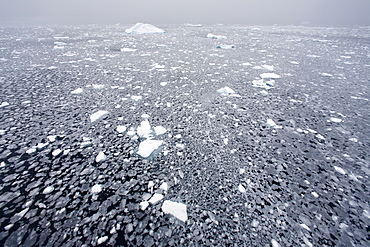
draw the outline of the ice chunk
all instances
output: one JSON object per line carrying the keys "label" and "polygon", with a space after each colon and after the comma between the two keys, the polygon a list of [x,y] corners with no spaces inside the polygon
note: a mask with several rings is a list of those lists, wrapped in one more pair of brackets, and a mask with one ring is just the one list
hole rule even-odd
{"label": "ice chunk", "polygon": [[273,127],[277,127],[277,125],[272,119],[268,119],[266,123],[267,123],[268,126]]}
{"label": "ice chunk", "polygon": [[52,154],[54,157],[55,157],[62,153],[62,150],[61,149],[57,149],[53,151]]}
{"label": "ice chunk", "polygon": [[321,73],[321,76],[326,77],[333,77],[333,75],[328,73]]}
{"label": "ice chunk", "polygon": [[94,185],[91,189],[91,192],[94,193],[100,193],[102,190],[102,186],[98,184]]}
{"label": "ice chunk", "polygon": [[216,35],[215,35],[211,33],[210,32],[207,36],[207,38],[218,39],[227,39],[227,37],[226,36]]}
{"label": "ice chunk", "polygon": [[149,157],[152,153],[154,151],[160,146],[162,145],[163,141],[155,140],[144,140],[144,141],[140,143],[137,153],[138,154],[143,157],[145,158]]}
{"label": "ice chunk", "polygon": [[231,49],[236,47],[233,45],[219,45],[217,46],[216,47],[216,48],[223,49]]}
{"label": "ice chunk", "polygon": [[281,247],[281,246],[275,239],[271,239],[271,241],[272,247]]}
{"label": "ice chunk", "polygon": [[238,189],[241,193],[245,193],[246,191],[245,187],[243,185],[239,184]]}
{"label": "ice chunk", "polygon": [[274,71],[274,66],[273,65],[269,66],[271,65],[263,65],[261,66],[264,71],[270,72]]}
{"label": "ice chunk", "polygon": [[7,102],[2,102],[2,105],[1,103],[0,107],[4,107],[9,105],[9,103]]}
{"label": "ice chunk", "polygon": [[264,96],[268,96],[268,92],[266,90],[262,90],[261,92],[260,90],[260,94]]}
{"label": "ice chunk", "polygon": [[217,90],[217,92],[223,96],[234,96],[238,97],[239,95],[235,93],[236,92],[232,89],[228,87],[224,87]]}
{"label": "ice chunk", "polygon": [[49,186],[45,188],[42,193],[44,194],[48,194],[52,192],[54,189],[54,187],[53,186]]}
{"label": "ice chunk", "polygon": [[277,74],[273,73],[264,73],[259,76],[263,79],[277,79],[281,78],[281,76]]}
{"label": "ice chunk", "polygon": [[55,135],[50,135],[52,136],[47,136],[47,138],[49,141],[50,142],[54,142],[56,140],[57,136]]}
{"label": "ice chunk", "polygon": [[187,207],[185,204],[174,202],[169,200],[165,200],[162,206],[162,211],[167,214],[170,214],[176,218],[183,222],[186,222],[188,218],[187,213]]}
{"label": "ice chunk", "polygon": [[185,26],[190,27],[202,27],[202,25],[200,24],[194,24],[186,23]]}
{"label": "ice chunk", "polygon": [[137,50],[138,49],[126,48],[121,48],[120,51],[123,52],[133,52]]}
{"label": "ice chunk", "polygon": [[155,134],[157,135],[161,135],[165,133],[166,133],[167,130],[163,127],[161,126],[158,126],[154,127]]}
{"label": "ice chunk", "polygon": [[165,31],[150,24],[138,23],[132,27],[128,29],[125,30],[126,33],[133,34],[142,34],[159,33],[165,33]]}
{"label": "ice chunk", "polygon": [[165,86],[169,83],[167,82],[161,82],[160,84],[161,86]]}
{"label": "ice chunk", "polygon": [[36,148],[33,147],[29,149],[25,152],[28,154],[32,154],[36,152],[37,151]]}
{"label": "ice chunk", "polygon": [[97,240],[97,244],[99,245],[102,244],[108,240],[108,236],[103,236],[105,237],[101,237]]}
{"label": "ice chunk", "polygon": [[94,84],[92,85],[94,89],[101,89],[105,87],[105,85],[101,84]]}
{"label": "ice chunk", "polygon": [[142,96],[131,96],[131,99],[135,101],[137,101],[142,100]]}
{"label": "ice chunk", "polygon": [[155,193],[151,198],[149,201],[149,203],[150,203],[154,205],[156,204],[164,198],[165,197],[161,194],[157,193]]}
{"label": "ice chunk", "polygon": [[105,161],[107,158],[105,154],[103,153],[105,152],[100,151],[98,155],[97,155],[95,160],[97,163]]}
{"label": "ice chunk", "polygon": [[103,118],[108,115],[108,111],[100,110],[94,113],[90,116],[91,123],[92,123],[102,118]]}
{"label": "ice chunk", "polygon": [[140,206],[141,210],[145,211],[148,206],[149,206],[149,202],[148,201],[144,201],[140,203]]}
{"label": "ice chunk", "polygon": [[125,126],[120,126],[122,125],[116,127],[117,132],[122,133],[126,131],[127,127]]}
{"label": "ice chunk", "polygon": [[334,166],[335,171],[336,171],[341,174],[344,175],[346,174],[345,170],[340,167],[336,166]]}
{"label": "ice chunk", "polygon": [[163,182],[159,188],[163,190],[163,191],[167,191],[168,189],[168,183],[167,182]]}
{"label": "ice chunk", "polygon": [[247,62],[243,63],[242,62],[242,66],[246,66],[247,67],[253,65],[251,63]]}
{"label": "ice chunk", "polygon": [[147,138],[151,137],[151,133],[152,133],[151,127],[149,122],[146,118],[146,120],[142,121],[140,126],[137,129],[137,133],[140,137]]}
{"label": "ice chunk", "polygon": [[274,83],[273,82],[275,81],[268,81],[266,82],[262,79],[258,80],[254,80],[252,81],[253,87],[263,88],[266,89],[270,89],[274,87]]}
{"label": "ice chunk", "polygon": [[342,119],[332,117],[331,119],[330,117],[330,121],[335,123],[339,123],[343,121]]}
{"label": "ice chunk", "polygon": [[147,114],[142,114],[141,117],[145,119],[149,119],[151,117]]}
{"label": "ice chunk", "polygon": [[72,91],[71,90],[71,94],[80,94],[84,91],[83,90],[82,88],[77,88],[79,89],[76,89]]}
{"label": "ice chunk", "polygon": [[318,198],[320,196],[315,192],[311,192],[311,193],[314,197]]}

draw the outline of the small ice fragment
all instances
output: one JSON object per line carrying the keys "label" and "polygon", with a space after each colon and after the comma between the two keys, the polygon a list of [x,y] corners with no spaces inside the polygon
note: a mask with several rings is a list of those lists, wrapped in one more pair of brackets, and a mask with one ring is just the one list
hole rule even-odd
{"label": "small ice fragment", "polygon": [[142,96],[131,96],[131,99],[135,101],[137,101],[142,100]]}
{"label": "small ice fragment", "polygon": [[6,132],[6,130],[0,130],[0,135],[4,135]]}
{"label": "small ice fragment", "polygon": [[271,65],[263,65],[261,66],[263,70],[269,72],[273,72],[274,70],[274,66],[273,65],[269,66]]}
{"label": "small ice fragment", "polygon": [[258,227],[259,223],[260,222],[254,219],[252,222],[251,226],[252,224],[252,228],[253,226],[254,228]]}
{"label": "small ice fragment", "polygon": [[356,138],[350,138],[349,140],[356,143],[358,142],[358,139]]}
{"label": "small ice fragment", "polygon": [[245,173],[245,169],[244,168],[240,168],[239,171],[240,176],[241,175]]}
{"label": "small ice fragment", "polygon": [[99,245],[107,241],[108,240],[108,236],[103,236],[105,237],[101,237],[97,240],[97,244]]}
{"label": "small ice fragment", "polygon": [[274,239],[271,239],[271,241],[272,247],[281,247],[279,243]]}
{"label": "small ice fragment", "polygon": [[42,150],[43,149],[47,146],[48,146],[48,143],[38,143],[36,147],[38,150]]}
{"label": "small ice fragment", "polygon": [[167,131],[164,127],[160,126],[155,126],[157,127],[154,127],[155,134],[157,135],[161,135],[167,132]]}
{"label": "small ice fragment", "polygon": [[95,89],[101,89],[105,87],[105,85],[101,84],[94,84],[91,86]]}
{"label": "small ice fragment", "polygon": [[264,96],[267,96],[268,94],[269,93],[265,90],[261,90],[263,91],[260,91],[260,94]]}
{"label": "small ice fragment", "polygon": [[274,82],[273,80],[265,82],[263,79],[259,79],[261,80],[254,80],[252,81],[253,87],[257,87],[261,88],[270,89],[274,87]]}
{"label": "small ice fragment", "polygon": [[245,193],[246,191],[246,190],[243,185],[239,184],[238,189],[241,193]]}
{"label": "small ice fragment", "polygon": [[11,229],[14,225],[15,224],[10,224],[6,226],[5,225],[4,230],[6,230],[7,231]]}
{"label": "small ice fragment", "polygon": [[161,82],[160,84],[161,86],[165,86],[169,83],[167,82]]}
{"label": "small ice fragment", "polygon": [[179,139],[183,136],[180,134],[178,134],[174,136],[175,138]]}
{"label": "small ice fragment", "polygon": [[227,37],[226,36],[216,35],[215,35],[211,33],[210,32],[207,36],[207,38],[218,39],[227,39]]}
{"label": "small ice fragment", "polygon": [[94,185],[91,189],[91,192],[94,193],[100,193],[102,190],[102,186],[98,184]]}
{"label": "small ice fragment", "polygon": [[176,218],[183,222],[186,222],[188,218],[187,213],[187,207],[185,204],[174,202],[169,200],[165,200],[162,206],[162,211],[167,214],[170,214]]}
{"label": "small ice fragment", "polygon": [[318,198],[320,196],[315,192],[311,192],[311,193],[314,197]]}
{"label": "small ice fragment", "polygon": [[139,148],[137,152],[137,154],[138,154],[143,157],[146,158],[150,156],[154,150],[155,150],[160,146],[162,145],[163,141],[155,140],[144,140],[144,141],[140,143]]}
{"label": "small ice fragment", "polygon": [[44,194],[48,194],[52,192],[54,189],[54,187],[53,186],[49,186],[45,188],[42,193]]}
{"label": "small ice fragment", "polygon": [[122,133],[126,131],[127,127],[126,126],[122,126],[120,125],[116,127],[117,132]]}
{"label": "small ice fragment", "polygon": [[242,66],[246,66],[247,67],[253,65],[251,63],[247,62],[246,63],[242,63]]}
{"label": "small ice fragment", "polygon": [[54,157],[55,157],[62,153],[62,150],[61,149],[57,149],[53,151],[52,154]]}
{"label": "small ice fragment", "polygon": [[276,127],[277,125],[272,119],[268,119],[266,123],[267,123],[268,126],[272,127]]}
{"label": "small ice fragment", "polygon": [[94,113],[90,116],[91,123],[92,123],[102,118],[103,118],[108,115],[108,111],[100,110]]}
{"label": "small ice fragment", "polygon": [[300,224],[301,227],[309,231],[311,231],[311,230],[307,225],[302,223],[303,224]]}
{"label": "small ice fragment", "polygon": [[54,142],[56,140],[57,136],[55,135],[51,135],[53,136],[47,136],[47,138],[49,141],[50,142]]}
{"label": "small ice fragment", "polygon": [[219,45],[217,46],[216,47],[216,48],[223,49],[231,49],[236,47],[233,45]]}
{"label": "small ice fragment", "polygon": [[138,49],[126,48],[121,48],[120,51],[123,52],[133,52],[137,50]]}
{"label": "small ice fragment", "polygon": [[331,77],[334,75],[327,73],[321,73],[321,76],[326,77]]}
{"label": "small ice fragment", "polygon": [[105,152],[100,151],[98,155],[96,157],[95,161],[98,163],[105,161],[107,158],[105,154],[103,153]]}
{"label": "small ice fragment", "polygon": [[168,189],[168,183],[167,182],[163,182],[159,188],[163,190],[163,191],[167,191]]}
{"label": "small ice fragment", "polygon": [[7,102],[2,102],[2,105],[1,103],[0,107],[4,107],[9,105],[9,103]]}
{"label": "small ice fragment", "polygon": [[26,153],[28,154],[32,154],[36,152],[36,148],[31,148],[27,150]]}
{"label": "small ice fragment", "polygon": [[341,174],[344,175],[346,174],[345,170],[340,167],[336,166],[334,166],[335,171],[336,171]]}
{"label": "small ice fragment", "polygon": [[140,203],[140,206],[141,210],[145,211],[148,206],[149,206],[149,202],[148,201],[144,201]]}
{"label": "small ice fragment", "polygon": [[137,133],[140,137],[149,138],[151,133],[152,133],[151,127],[149,122],[146,118],[146,120],[142,121],[140,126],[137,129]]}
{"label": "small ice fragment", "polygon": [[325,140],[325,137],[320,134],[316,134],[315,137],[321,140]]}
{"label": "small ice fragment", "polygon": [[147,114],[142,114],[141,117],[145,119],[149,119],[151,117]]}
{"label": "small ice fragment", "polygon": [[152,205],[156,204],[164,198],[165,197],[161,194],[157,193],[155,193],[151,198],[149,201],[149,203],[154,204]]}
{"label": "small ice fragment", "polygon": [[155,184],[154,183],[153,181],[149,181],[148,185],[148,189],[149,189],[153,188]]}
{"label": "small ice fragment", "polygon": [[277,79],[281,78],[281,76],[277,74],[273,73],[264,73],[259,76],[263,79]]}
{"label": "small ice fragment", "polygon": [[290,61],[290,63],[295,65],[299,65],[301,63],[294,61]]}
{"label": "small ice fragment", "polygon": [[342,119],[332,117],[331,119],[330,117],[330,121],[335,123],[339,123],[343,121]]}
{"label": "small ice fragment", "polygon": [[303,235],[303,240],[305,244],[309,247],[313,247],[313,244],[304,236]]}
{"label": "small ice fragment", "polygon": [[72,91],[71,90],[71,94],[80,94],[84,91],[83,90],[82,88],[77,88],[79,89],[76,89]]}
{"label": "small ice fragment", "polygon": [[228,138],[224,138],[223,141],[225,145],[228,145]]}
{"label": "small ice fragment", "polygon": [[223,96],[238,96],[240,95],[236,94],[234,90],[228,87],[224,87],[219,89],[218,88],[217,93],[218,93],[222,95]]}

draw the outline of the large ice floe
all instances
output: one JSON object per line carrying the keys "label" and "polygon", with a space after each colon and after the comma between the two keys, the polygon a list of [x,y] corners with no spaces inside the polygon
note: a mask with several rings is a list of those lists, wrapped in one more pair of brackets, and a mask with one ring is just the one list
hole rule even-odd
{"label": "large ice floe", "polygon": [[218,39],[227,39],[227,37],[226,36],[216,35],[215,35],[211,33],[210,32],[207,36],[207,38]]}
{"label": "large ice floe", "polygon": [[181,203],[175,202],[169,200],[165,200],[163,204],[162,205],[162,211],[167,214],[170,214],[176,218],[183,222],[186,222],[188,218],[187,213],[187,207],[186,205]]}
{"label": "large ice floe", "polygon": [[138,23],[132,27],[128,29],[125,30],[126,33],[133,34],[142,34],[159,33],[165,33],[165,31],[150,24]]}
{"label": "large ice floe", "polygon": [[217,93],[218,93],[222,96],[238,97],[240,97],[240,95],[236,94],[234,90],[228,87],[224,87],[219,89],[218,88]]}

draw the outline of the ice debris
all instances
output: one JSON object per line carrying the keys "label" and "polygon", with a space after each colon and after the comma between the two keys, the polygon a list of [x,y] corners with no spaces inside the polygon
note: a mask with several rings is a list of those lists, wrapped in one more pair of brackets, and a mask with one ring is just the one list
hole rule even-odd
{"label": "ice debris", "polygon": [[121,48],[120,51],[123,52],[133,52],[137,50],[138,49],[126,48]]}
{"label": "ice debris", "polygon": [[95,122],[100,119],[103,118],[108,115],[108,111],[100,110],[94,113],[90,116],[91,123]]}
{"label": "ice debris", "polygon": [[188,218],[187,213],[187,207],[185,204],[174,202],[169,200],[165,200],[162,206],[162,211],[167,214],[170,214],[176,218],[183,222],[186,222]]}
{"label": "ice debris", "polygon": [[150,24],[138,23],[132,27],[128,29],[125,30],[126,33],[133,34],[143,34],[160,33],[165,33],[165,31]]}
{"label": "ice debris", "polygon": [[269,89],[273,88],[275,84],[274,85],[275,81],[274,80],[264,81],[264,79],[259,79],[261,80],[253,80],[252,83],[253,87],[263,88],[265,89]]}
{"label": "ice debris", "polygon": [[240,97],[240,95],[236,94],[234,90],[228,87],[224,87],[219,89],[218,88],[217,93],[218,93],[223,96],[238,97]]}
{"label": "ice debris", "polygon": [[99,153],[96,157],[95,161],[98,163],[105,161],[107,157],[106,156],[104,153],[105,152],[100,151],[102,152],[99,152]]}
{"label": "ice debris", "polygon": [[271,119],[267,119],[267,120],[266,124],[271,127],[273,128],[277,127],[277,124]]}
{"label": "ice debris", "polygon": [[142,100],[142,96],[131,96],[131,99],[135,101],[137,101]]}
{"label": "ice debris", "polygon": [[9,105],[9,103],[7,102],[2,102],[2,105],[1,103],[0,107],[4,107]]}
{"label": "ice debris", "polygon": [[331,119],[330,117],[330,121],[335,123],[339,123],[343,121],[342,119],[332,117]]}
{"label": "ice debris", "polygon": [[340,167],[336,166],[334,166],[335,171],[336,171],[341,174],[344,175],[346,174],[345,170]]}
{"label": "ice debris", "polygon": [[164,198],[164,196],[162,194],[156,193],[150,198],[149,203],[150,203],[154,205],[156,204]]}
{"label": "ice debris", "polygon": [[79,89],[76,89],[72,91],[71,90],[71,94],[80,94],[84,91],[83,90],[82,88],[77,88]]}
{"label": "ice debris", "polygon": [[226,36],[216,35],[215,35],[211,33],[210,32],[207,36],[207,38],[218,39],[227,39],[227,37]]}
{"label": "ice debris", "polygon": [[281,76],[277,74],[273,73],[263,73],[259,76],[263,79],[277,79],[281,78]]}
{"label": "ice debris", "polygon": [[116,127],[116,129],[118,133],[122,133],[126,131],[127,127],[126,126],[122,126],[120,125]]}
{"label": "ice debris", "polygon": [[103,89],[105,86],[106,85],[100,84],[94,84],[91,86],[95,89]]}
{"label": "ice debris", "polygon": [[94,193],[100,193],[102,190],[102,186],[98,184],[94,185],[91,189],[91,192]]}
{"label": "ice debris", "polygon": [[272,247],[281,247],[281,246],[275,239],[271,239],[271,241]]}
{"label": "ice debris", "polygon": [[216,48],[223,49],[231,49],[236,47],[233,45],[219,45],[217,46],[216,47]]}
{"label": "ice debris", "polygon": [[100,245],[107,241],[108,240],[108,236],[103,236],[105,237],[101,237],[97,240],[97,244]]}
{"label": "ice debris", "polygon": [[274,71],[274,66],[273,65],[269,66],[271,65],[263,65],[261,66],[264,71],[270,72]]}
{"label": "ice debris", "polygon": [[149,206],[149,202],[148,201],[144,201],[140,203],[140,206],[141,210],[145,211],[148,206]]}
{"label": "ice debris", "polygon": [[147,139],[140,143],[139,146],[137,153],[138,154],[143,157],[146,158],[150,156],[154,150],[159,149],[157,148],[163,144],[163,141],[159,140],[151,140]]}
{"label": "ice debris", "polygon": [[44,194],[48,194],[52,192],[53,190],[54,192],[54,187],[53,186],[49,186],[45,188],[42,193]]}
{"label": "ice debris", "polygon": [[163,127],[161,126],[158,126],[154,127],[155,134],[157,135],[161,135],[165,133],[166,133],[167,130]]}
{"label": "ice debris", "polygon": [[245,193],[246,191],[245,187],[241,184],[239,184],[238,189],[241,193]]}

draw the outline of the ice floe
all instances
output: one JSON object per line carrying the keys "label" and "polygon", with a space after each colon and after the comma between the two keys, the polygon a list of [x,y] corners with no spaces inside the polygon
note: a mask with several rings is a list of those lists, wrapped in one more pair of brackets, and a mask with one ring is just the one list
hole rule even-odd
{"label": "ice floe", "polygon": [[261,80],[253,80],[252,83],[253,87],[263,88],[266,89],[270,89],[274,87],[275,83],[275,81],[274,80],[270,80],[266,81],[263,79],[259,79]]}
{"label": "ice floe", "polygon": [[98,184],[94,185],[91,189],[91,192],[94,193],[100,193],[102,190],[102,186]]}
{"label": "ice floe", "polygon": [[140,203],[140,206],[141,210],[144,210],[142,211],[147,210],[145,209],[149,206],[149,202],[148,201],[144,201]]}
{"label": "ice floe", "polygon": [[98,163],[105,161],[107,158],[105,154],[103,153],[105,152],[100,151],[98,155],[96,157],[95,161]]}
{"label": "ice floe", "polygon": [[166,133],[167,130],[163,127],[161,126],[158,126],[154,127],[155,134],[157,135],[161,135],[165,133]]}
{"label": "ice floe", "polygon": [[224,87],[219,89],[218,88],[217,93],[218,93],[223,96],[238,97],[240,97],[240,95],[236,94],[234,90],[229,87]]}
{"label": "ice floe", "polygon": [[123,52],[133,52],[137,51],[137,49],[127,48],[121,48],[120,51]]}
{"label": "ice floe", "polygon": [[118,126],[117,125],[116,130],[117,132],[122,133],[126,131],[127,127],[125,126],[120,126],[122,125]]}
{"label": "ice floe", "polygon": [[231,49],[236,47],[233,45],[219,45],[217,46],[216,47],[216,48],[223,49]]}
{"label": "ice floe", "polygon": [[0,107],[4,107],[9,105],[9,103],[7,102],[2,102],[2,105],[1,103]]}
{"label": "ice floe", "polygon": [[207,36],[207,38],[218,39],[227,39],[227,37],[226,36],[216,35],[215,35],[211,33],[210,32]]}
{"label": "ice floe", "polygon": [[272,247],[281,247],[281,246],[275,239],[271,239],[271,241]]}
{"label": "ice floe", "polygon": [[267,72],[273,72],[274,70],[274,66],[272,65],[262,65],[261,67],[263,68],[261,69]]}
{"label": "ice floe", "polygon": [[160,33],[165,33],[165,31],[150,24],[138,23],[132,27],[128,29],[125,30],[126,33],[133,34],[143,34]]}
{"label": "ice floe", "polygon": [[94,84],[91,86],[95,89],[103,89],[105,86],[106,85],[100,84]]}
{"label": "ice floe", "polygon": [[104,243],[108,240],[108,236],[102,236],[104,237],[100,237],[97,241],[97,244],[100,245]]}
{"label": "ice floe", "polygon": [[332,117],[331,116],[330,121],[336,123],[340,123],[344,120],[337,118]]}
{"label": "ice floe", "polygon": [[163,141],[161,140],[145,140],[139,144],[139,147],[137,153],[138,154],[143,157],[145,158],[149,157],[152,153],[154,151],[160,147],[163,143]]}
{"label": "ice floe", "polygon": [[137,101],[142,100],[142,96],[131,96],[131,99],[135,101]]}
{"label": "ice floe", "polygon": [[155,193],[150,199],[148,202],[154,205],[156,204],[164,198],[165,197],[161,194],[157,193]]}
{"label": "ice floe", "polygon": [[277,79],[281,78],[281,76],[277,74],[273,73],[264,73],[259,76],[263,79]]}
{"label": "ice floe", "polygon": [[141,137],[146,138],[150,138],[151,136],[152,130],[149,122],[146,118],[146,120],[142,121],[140,125],[137,129],[137,134]]}
{"label": "ice floe", "polygon": [[343,168],[336,166],[334,166],[335,171],[336,171],[341,174],[344,175],[346,174],[346,172]]}
{"label": "ice floe", "polygon": [[84,91],[83,90],[82,88],[78,88],[78,89],[71,91],[71,94],[80,94]]}
{"label": "ice floe", "polygon": [[49,186],[45,188],[42,193],[44,194],[48,194],[54,191],[54,187],[53,186]]}
{"label": "ice floe", "polygon": [[90,118],[91,123],[93,123],[97,121],[102,118],[106,117],[107,116],[109,112],[108,111],[100,110],[96,112],[91,115]]}
{"label": "ice floe", "polygon": [[245,193],[246,191],[245,187],[241,184],[239,184],[238,189],[241,193]]}
{"label": "ice floe", "polygon": [[186,205],[181,203],[175,202],[169,200],[165,200],[162,205],[162,211],[167,214],[169,214],[180,220],[180,221],[185,222],[188,220],[187,211],[187,207]]}

